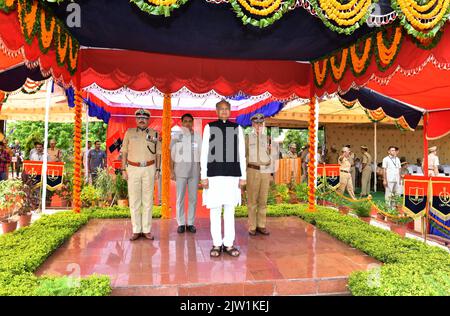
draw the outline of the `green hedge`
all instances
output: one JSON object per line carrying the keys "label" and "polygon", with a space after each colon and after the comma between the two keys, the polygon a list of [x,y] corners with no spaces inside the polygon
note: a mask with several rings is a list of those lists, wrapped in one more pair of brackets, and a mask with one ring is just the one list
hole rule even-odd
{"label": "green hedge", "polygon": [[419,241],[402,237],[392,232],[369,225],[360,219],[344,215],[330,209],[319,207],[317,212],[311,213],[306,210],[306,206],[278,205],[269,208],[268,213],[291,215],[295,213],[301,218],[349,245],[360,250],[385,264],[369,271],[359,271],[351,274],[349,280],[349,287],[352,294],[360,296],[365,295],[395,296],[406,295],[450,295],[450,253],[440,248],[427,245]]}
{"label": "green hedge", "polygon": [[0,236],[0,295],[108,295],[111,291],[109,277],[101,276],[91,276],[85,279],[81,279],[78,284],[66,277],[36,277],[33,273],[52,253],[74,234],[77,230],[88,222],[89,218],[88,214],[76,214],[72,212],[63,212],[52,215],[45,215],[29,227],[21,228],[14,232]]}
{"label": "green hedge", "polygon": [[[114,207],[100,208],[102,207],[87,208],[82,210],[82,214],[87,215],[91,219],[107,219],[126,218],[130,218],[130,211],[128,207],[112,206]],[[154,218],[161,218],[161,206],[154,206],[152,216]]]}

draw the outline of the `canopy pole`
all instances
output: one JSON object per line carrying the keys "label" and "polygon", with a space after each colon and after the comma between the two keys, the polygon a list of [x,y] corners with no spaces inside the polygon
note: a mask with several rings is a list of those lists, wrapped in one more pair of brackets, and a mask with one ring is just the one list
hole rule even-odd
{"label": "canopy pole", "polygon": [[42,212],[45,212],[46,208],[47,188],[47,174],[48,152],[48,140],[49,118],[49,113],[51,98],[53,80],[54,79],[50,78],[47,83],[46,99],[45,108],[45,116],[44,139],[44,148],[43,163],[41,175],[42,179]]}
{"label": "canopy pole", "polygon": [[84,163],[84,179],[85,183],[88,183],[89,179],[88,166],[88,145],[89,127],[89,123],[88,106],[89,105],[85,104],[86,117],[85,118],[85,130],[86,128],[85,135],[85,151],[83,159]]}
{"label": "canopy pole", "polygon": [[[428,141],[427,137],[428,119],[428,113],[424,113],[423,118],[423,156],[424,154],[423,161],[423,175],[427,177],[428,177]],[[432,199],[433,198],[429,198],[427,202],[425,215],[423,219],[422,228],[422,232],[424,236],[424,242],[426,243],[427,240],[428,224],[429,209],[430,205],[429,204]]]}
{"label": "canopy pole", "polygon": [[162,201],[162,218],[168,219],[171,217],[170,210],[170,180],[171,176],[170,171],[170,153],[171,131],[171,123],[172,119],[171,114],[171,94],[165,94],[164,97],[163,111],[162,128],[162,154],[161,161],[162,165],[161,168],[162,174],[159,176],[162,176],[161,186],[162,191],[161,197]]}
{"label": "canopy pole", "polygon": [[81,90],[75,88],[75,111],[74,138],[74,164],[73,187],[73,209],[75,213],[80,213],[82,204],[81,203],[81,165],[82,161],[81,152],[82,125],[82,101]]}
{"label": "canopy pole", "polygon": [[308,211],[312,212],[316,211],[316,190],[315,183],[316,185],[317,164],[316,160],[317,132],[317,127],[316,120],[318,119],[316,116],[316,112],[318,112],[318,104],[315,96],[312,96],[309,105],[309,123],[308,127],[309,143],[309,152],[308,175]]}
{"label": "canopy pole", "polygon": [[376,194],[377,190],[377,151],[377,122],[374,122],[374,171],[373,169],[374,175],[374,191]]}

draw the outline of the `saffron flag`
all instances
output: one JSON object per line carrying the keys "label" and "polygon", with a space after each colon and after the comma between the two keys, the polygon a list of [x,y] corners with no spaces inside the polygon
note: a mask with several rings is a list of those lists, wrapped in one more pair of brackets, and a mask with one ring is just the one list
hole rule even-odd
{"label": "saffron flag", "polygon": [[432,199],[431,208],[431,212],[439,218],[445,221],[450,220],[450,179],[443,177],[431,177]]}
{"label": "saffron flag", "polygon": [[335,188],[339,186],[340,177],[339,176],[340,170],[339,172],[340,165],[338,164],[319,164],[318,167],[318,174],[317,174],[319,183],[319,187],[324,184],[323,183],[324,176],[326,180],[328,185],[329,185],[333,188]]}
{"label": "saffron flag", "polygon": [[403,205],[406,213],[413,218],[417,218],[423,215],[426,211],[427,204],[429,193],[429,176],[414,176],[406,175],[404,179],[404,201]]}

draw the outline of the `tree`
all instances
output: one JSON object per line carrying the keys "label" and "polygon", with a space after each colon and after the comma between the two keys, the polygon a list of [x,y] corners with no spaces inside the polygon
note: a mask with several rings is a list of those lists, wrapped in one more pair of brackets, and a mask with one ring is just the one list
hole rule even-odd
{"label": "tree", "polygon": [[[306,146],[308,143],[308,130],[306,129],[300,129],[296,130],[290,129],[285,132],[285,137],[283,143],[283,147],[287,150],[290,144],[295,143],[297,146],[297,150],[301,150],[299,149],[303,146]],[[319,145],[322,145],[324,142],[324,131],[319,129],[318,138]]]}
{"label": "tree", "polygon": [[[38,121],[9,121],[7,124],[7,136],[9,145],[13,144],[15,140],[18,140],[22,146],[26,158],[28,158],[29,152],[34,146],[35,141],[43,141],[44,135],[44,122]],[[73,147],[74,123],[49,123],[49,140],[54,139],[57,141],[57,147],[61,149],[66,156],[73,157]],[[100,140],[104,144],[106,140],[107,125],[102,122],[93,122],[89,124],[89,140]],[[83,123],[82,135],[83,139],[85,135],[85,126]],[[82,145],[84,147],[84,141]]]}

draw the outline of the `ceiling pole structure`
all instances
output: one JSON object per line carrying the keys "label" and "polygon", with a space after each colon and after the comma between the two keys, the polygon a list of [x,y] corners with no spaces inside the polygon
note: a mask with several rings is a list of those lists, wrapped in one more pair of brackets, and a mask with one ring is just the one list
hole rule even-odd
{"label": "ceiling pole structure", "polygon": [[171,94],[165,94],[164,97],[163,111],[162,128],[162,151],[161,172],[160,176],[162,176],[161,187],[162,192],[161,193],[162,217],[169,220],[171,216],[170,211],[170,181],[171,177],[170,170],[170,153],[171,131],[171,123],[172,119],[171,114]]}
{"label": "ceiling pole structure", "polygon": [[49,120],[49,116],[51,97],[53,83],[53,79],[49,79],[47,83],[45,110],[44,137],[44,148],[43,163],[41,175],[42,179],[42,212],[44,213],[46,209],[47,187],[47,174],[48,152],[48,138]]}
{"label": "ceiling pole structure", "polygon": [[[428,165],[429,167],[428,154],[428,141],[427,137],[428,121],[428,113],[426,112],[423,116],[423,156],[424,154],[423,161],[423,174],[426,178],[427,177],[429,176]],[[424,236],[424,242],[425,244],[427,240],[428,224],[428,220],[430,204],[430,201],[432,201],[432,197],[429,197],[427,202],[425,215],[422,220],[422,232]],[[431,191],[428,187],[428,192],[432,192]]]}

